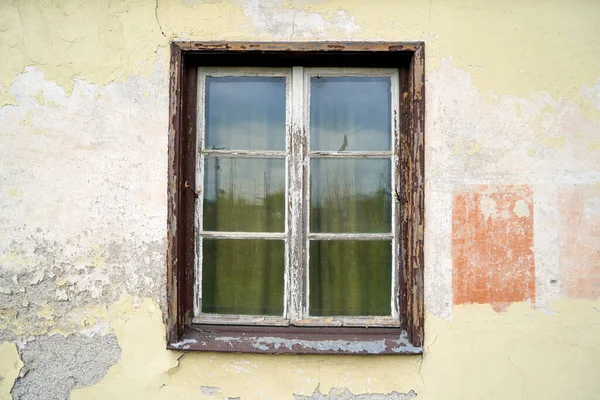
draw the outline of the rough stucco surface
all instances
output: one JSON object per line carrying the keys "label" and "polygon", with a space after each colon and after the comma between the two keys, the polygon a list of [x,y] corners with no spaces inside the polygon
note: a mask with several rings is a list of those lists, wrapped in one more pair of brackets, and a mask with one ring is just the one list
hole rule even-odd
{"label": "rough stucco surface", "polygon": [[121,351],[114,334],[109,334],[102,336],[94,336],[88,337],[77,335],[64,337],[60,335],[43,336],[22,345],[20,351],[22,360],[27,368],[21,371],[21,378],[16,382],[12,391],[13,399],[53,399],[68,398],[72,389],[93,385],[103,378],[109,368],[119,360]]}
{"label": "rough stucco surface", "polygon": [[[396,399],[416,394],[419,399],[537,399],[560,398],[594,399],[600,397],[600,261],[598,250],[600,203],[600,41],[600,3],[587,1],[510,1],[458,0],[414,2],[327,0],[178,0],[99,2],[7,0],[0,4],[0,283],[0,395],[0,399],[49,397],[83,399],[97,398],[316,399]],[[164,350],[168,96],[168,42],[173,39],[208,40],[424,40],[426,44],[426,208],[425,277],[426,345],[423,357],[353,357],[186,354]]]}

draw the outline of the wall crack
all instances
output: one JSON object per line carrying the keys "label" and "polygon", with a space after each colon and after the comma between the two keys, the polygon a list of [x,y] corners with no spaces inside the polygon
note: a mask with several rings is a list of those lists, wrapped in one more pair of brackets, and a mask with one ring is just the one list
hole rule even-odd
{"label": "wall crack", "polygon": [[155,18],[156,20],[162,35],[166,38],[167,37],[163,30],[163,29],[158,17],[158,6],[159,8],[158,0],[156,0],[155,11]]}

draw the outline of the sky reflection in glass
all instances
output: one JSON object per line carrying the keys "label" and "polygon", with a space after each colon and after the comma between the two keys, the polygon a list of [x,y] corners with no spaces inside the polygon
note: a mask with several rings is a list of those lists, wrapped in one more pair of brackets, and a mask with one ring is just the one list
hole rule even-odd
{"label": "sky reflection in glass", "polygon": [[205,148],[209,149],[232,150],[285,150],[286,122],[286,77],[276,77],[239,76],[217,77],[207,76],[206,81],[206,105]]}
{"label": "sky reflection in glass", "polygon": [[311,77],[310,86],[310,142],[311,150],[334,151],[382,151],[391,150],[391,82],[389,77],[322,76],[324,77]]}

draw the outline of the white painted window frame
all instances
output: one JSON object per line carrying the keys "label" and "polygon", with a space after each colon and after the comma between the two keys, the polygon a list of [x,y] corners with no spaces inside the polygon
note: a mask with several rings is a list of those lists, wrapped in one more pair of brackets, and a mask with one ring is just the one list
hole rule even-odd
{"label": "white painted window frame", "polygon": [[[195,206],[196,254],[195,261],[194,310],[193,323],[226,325],[315,326],[400,327],[399,308],[399,228],[395,218],[400,212],[400,205],[395,195],[398,191],[397,182],[400,146],[396,130],[399,126],[399,73],[397,69],[375,68],[309,68],[301,67],[283,68],[203,67],[198,69],[197,113],[196,182],[200,182]],[[363,316],[355,317],[337,316],[317,317],[309,315],[309,244],[311,240],[392,240],[391,316]],[[284,312],[282,316],[211,314],[201,313],[202,273],[202,238],[284,240],[285,249]],[[204,168],[205,156],[248,157],[281,158],[286,159],[286,195],[285,232],[242,232],[204,231],[202,224]],[[391,176],[392,213],[390,233],[309,233],[310,171],[310,158],[371,158],[391,160]],[[310,78],[314,76],[382,76],[391,78],[391,151],[310,151]],[[286,77],[286,151],[239,150],[213,150],[205,148],[205,93],[207,76],[269,76]]]}

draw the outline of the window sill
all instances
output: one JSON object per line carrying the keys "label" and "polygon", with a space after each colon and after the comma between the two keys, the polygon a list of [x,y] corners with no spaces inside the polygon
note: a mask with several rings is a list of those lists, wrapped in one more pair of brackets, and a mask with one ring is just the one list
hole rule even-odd
{"label": "window sill", "polygon": [[410,341],[407,332],[400,328],[349,328],[287,327],[249,327],[213,325],[194,325],[186,327],[178,342],[171,342],[167,344],[167,348],[173,350],[233,352],[272,354],[348,354],[359,355],[398,354],[417,355],[423,353],[423,348],[413,346]]}

